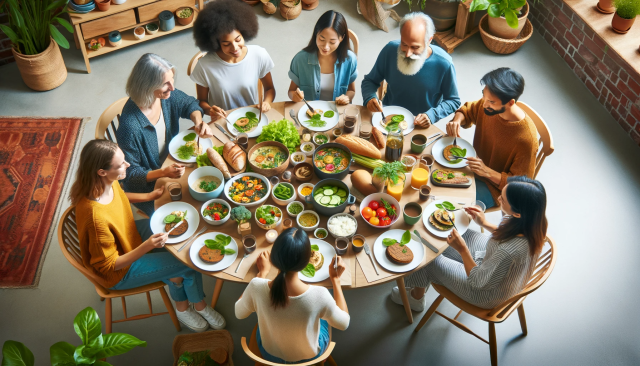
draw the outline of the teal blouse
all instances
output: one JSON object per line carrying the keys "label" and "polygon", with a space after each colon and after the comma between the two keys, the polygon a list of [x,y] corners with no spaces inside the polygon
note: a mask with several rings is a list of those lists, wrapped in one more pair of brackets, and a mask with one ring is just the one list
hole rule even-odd
{"label": "teal blouse", "polygon": [[[306,100],[318,100],[320,95],[320,88],[321,72],[317,52],[310,53],[302,50],[293,58],[288,75],[304,94]],[[333,99],[334,100],[341,95],[346,94],[349,85],[356,80],[358,75],[357,68],[357,60],[356,56],[352,51],[348,51],[348,55],[344,62],[340,63],[337,59],[334,68],[335,82],[334,86]]]}

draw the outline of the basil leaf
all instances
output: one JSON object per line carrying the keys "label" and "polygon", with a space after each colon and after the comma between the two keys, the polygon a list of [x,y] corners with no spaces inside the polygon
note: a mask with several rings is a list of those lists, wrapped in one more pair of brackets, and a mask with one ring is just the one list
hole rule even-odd
{"label": "basil leaf", "polygon": [[440,209],[443,209],[443,205],[441,204],[436,204],[435,206]]}
{"label": "basil leaf", "polygon": [[409,243],[411,239],[411,236],[410,231],[407,230],[402,236],[400,244],[402,246]]}
{"label": "basil leaf", "polygon": [[398,240],[390,238],[386,238],[384,239],[383,240],[383,244],[386,248],[387,247],[394,245],[397,241]]}
{"label": "basil leaf", "polygon": [[224,250],[223,254],[228,255],[235,254],[236,252],[235,250],[231,249],[224,249]]}
{"label": "basil leaf", "polygon": [[444,200],[443,205],[447,210],[454,210],[456,209],[454,205],[451,202],[445,201]]}
{"label": "basil leaf", "polygon": [[216,235],[216,241],[224,246],[227,245],[226,240],[228,237],[225,235],[220,234]]}
{"label": "basil leaf", "polygon": [[334,112],[330,110],[324,113],[324,117],[331,118],[334,116]]}
{"label": "basil leaf", "polygon": [[319,246],[317,245],[311,245],[311,249],[314,251],[319,251]]}
{"label": "basil leaf", "polygon": [[183,140],[187,142],[195,140],[197,136],[196,133],[190,133],[183,137]]}
{"label": "basil leaf", "polygon": [[174,221],[176,218],[176,216],[171,214],[164,218],[164,223],[167,224],[174,222]]}
{"label": "basil leaf", "polygon": [[246,112],[246,117],[250,119],[255,119],[257,117],[255,113],[251,112]]}
{"label": "basil leaf", "polygon": [[315,266],[314,268],[313,264],[310,263],[300,272],[305,276],[311,278],[315,276]]}

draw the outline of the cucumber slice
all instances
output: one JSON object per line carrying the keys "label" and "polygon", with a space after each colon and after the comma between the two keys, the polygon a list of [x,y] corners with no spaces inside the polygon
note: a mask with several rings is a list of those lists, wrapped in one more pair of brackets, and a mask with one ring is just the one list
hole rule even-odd
{"label": "cucumber slice", "polygon": [[347,193],[346,191],[342,189],[338,189],[337,193],[336,194],[341,197],[346,197]]}
{"label": "cucumber slice", "polygon": [[314,192],[314,196],[317,196],[323,194],[323,189],[319,189]]}
{"label": "cucumber slice", "polygon": [[344,203],[346,201],[346,197],[345,199],[344,197],[340,199],[340,204]]}
{"label": "cucumber slice", "polygon": [[323,192],[325,196],[331,196],[335,193],[334,192],[331,188],[324,188],[324,192]]}
{"label": "cucumber slice", "polygon": [[330,204],[334,205],[338,205],[340,202],[340,197],[336,196],[332,196],[334,197],[331,197]]}
{"label": "cucumber slice", "polygon": [[316,201],[320,202],[320,199],[324,197],[326,197],[322,194],[316,194],[315,197]]}
{"label": "cucumber slice", "polygon": [[323,197],[320,201],[321,204],[325,205],[330,204],[331,200],[332,200],[331,197],[330,197],[324,196],[326,197]]}

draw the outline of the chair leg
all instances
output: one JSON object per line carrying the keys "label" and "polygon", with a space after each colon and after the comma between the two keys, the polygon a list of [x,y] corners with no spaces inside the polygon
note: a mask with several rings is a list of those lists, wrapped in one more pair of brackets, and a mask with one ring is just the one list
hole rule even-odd
{"label": "chair leg", "polygon": [[163,299],[164,303],[171,318],[177,331],[181,331],[181,327],[176,315],[175,310],[163,286],[159,290],[159,291]]}
{"label": "chair leg", "polygon": [[101,297],[100,296],[100,301],[105,301],[105,298]]}
{"label": "chair leg", "polygon": [[517,308],[518,312],[518,316],[520,321],[521,328],[524,336],[525,334],[525,337],[528,333],[526,322],[525,314],[523,304],[522,304]]}
{"label": "chair leg", "polygon": [[105,315],[106,325],[105,323],[106,330],[105,334],[110,334],[112,331],[112,299],[110,298],[106,298],[105,307]]}
{"label": "chair leg", "polygon": [[433,303],[420,321],[418,325],[415,330],[415,332],[418,332],[424,325],[429,319],[437,309],[437,308],[442,301],[443,301],[444,297],[443,295],[439,295],[438,297]]}
{"label": "chair leg", "polygon": [[213,294],[212,297],[211,304],[211,308],[214,308],[214,310],[219,297],[224,283],[224,280],[218,278],[216,281]]}
{"label": "chair leg", "polygon": [[489,322],[489,341],[490,349],[491,365],[493,366],[498,366],[497,346],[496,342],[495,323],[491,322]]}
{"label": "chair leg", "polygon": [[405,284],[404,279],[403,277],[399,277],[396,281],[403,304],[409,323],[413,323],[413,319],[412,312],[410,307],[409,300],[407,294],[405,290]]}

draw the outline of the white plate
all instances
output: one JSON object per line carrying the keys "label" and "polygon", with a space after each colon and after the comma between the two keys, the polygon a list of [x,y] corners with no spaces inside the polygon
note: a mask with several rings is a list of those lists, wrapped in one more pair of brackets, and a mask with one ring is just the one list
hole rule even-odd
{"label": "white plate", "polygon": [[[235,110],[227,115],[227,128],[235,137],[242,132],[238,131],[233,125],[234,122],[240,118],[245,117],[247,112],[251,112],[256,114],[256,117],[260,116],[260,110],[254,107],[244,107]],[[268,118],[264,112],[258,125],[255,129],[247,133],[249,138],[258,137],[262,131],[262,127],[268,125]]]}
{"label": "white plate", "polygon": [[413,260],[407,264],[397,264],[388,259],[386,252],[386,247],[382,244],[384,238],[392,238],[400,241],[405,230],[394,229],[385,232],[378,237],[374,243],[373,248],[373,253],[379,265],[388,271],[397,272],[407,272],[413,270],[421,263],[424,256],[424,245],[412,239],[406,246],[413,252],[414,256]]}
{"label": "white plate", "polygon": [[[437,200],[432,202],[424,209],[422,217],[423,218],[423,222],[429,232],[438,237],[442,238],[446,238],[450,234],[452,230],[442,231],[437,229],[429,222],[429,218],[433,212],[437,209],[436,204],[441,204],[445,200]],[[470,219],[464,210],[459,210],[454,212],[455,216],[455,224],[457,228],[460,235],[464,234],[468,229],[470,223]]]}
{"label": "white plate", "polygon": [[[395,114],[400,114],[404,116],[408,124],[408,128],[403,131],[403,134],[406,135],[413,131],[414,127],[414,117],[412,113],[408,110],[402,107],[396,106],[383,106],[383,110],[386,117]],[[382,115],[381,113],[373,113],[372,120],[372,125],[386,135],[389,132],[381,125]]]}
{"label": "white plate", "polygon": [[171,237],[167,240],[167,244],[178,243],[190,238],[196,231],[199,225],[200,217],[199,211],[186,202],[177,201],[168,203],[162,206],[155,211],[150,220],[150,227],[153,233],[165,233],[164,226],[165,228],[164,218],[172,212],[175,211],[187,211],[186,219],[189,226],[187,231],[183,234],[177,237],[171,238]]}
{"label": "white plate", "polygon": [[[447,136],[441,138],[434,143],[431,154],[432,154],[437,162],[442,165],[449,168],[462,168],[468,165],[467,161],[463,159],[460,163],[453,164],[444,158],[443,152],[445,147],[453,144],[454,137]],[[476,152],[472,144],[458,136],[457,141],[457,145],[462,148],[467,150],[465,157],[476,157]]]}
{"label": "white plate", "polygon": [[[181,162],[188,163],[196,163],[196,157],[192,156],[191,158],[187,159],[180,159],[177,154],[178,147],[185,145],[186,141],[183,140],[184,136],[185,136],[196,131],[192,130],[186,130],[179,133],[170,141],[169,146],[169,152],[174,159]],[[204,154],[207,148],[213,147],[213,142],[208,138],[200,138],[200,146]]]}
{"label": "white plate", "polygon": [[[338,123],[339,119],[339,115],[336,111],[336,106],[335,102],[321,101],[310,101],[308,102],[314,110],[319,109],[323,111],[322,119],[327,123],[324,127],[312,127],[304,122],[311,118],[306,113],[308,109],[307,105],[305,104],[301,107],[298,113],[298,119],[302,126],[312,131],[326,131],[330,130],[335,127]],[[330,110],[334,112],[334,116],[331,118],[324,117],[324,113]]]}
{"label": "white plate", "polygon": [[322,267],[316,272],[314,277],[310,278],[306,276],[299,272],[299,277],[302,281],[311,283],[320,282],[328,278],[329,278],[329,266],[332,260],[336,254],[334,247],[330,244],[324,241],[314,238],[310,238],[311,245],[318,245],[320,253],[324,256],[324,262]]}
{"label": "white plate", "polygon": [[236,254],[225,255],[221,262],[210,264],[205,262],[199,257],[198,252],[204,245],[206,239],[215,239],[216,235],[222,234],[223,235],[230,236],[223,233],[217,232],[208,232],[195,239],[190,248],[190,258],[194,265],[201,269],[208,271],[220,271],[225,269],[231,265],[236,259],[238,255],[238,246],[234,238],[231,236],[231,242],[225,247],[229,249],[235,250]]}

